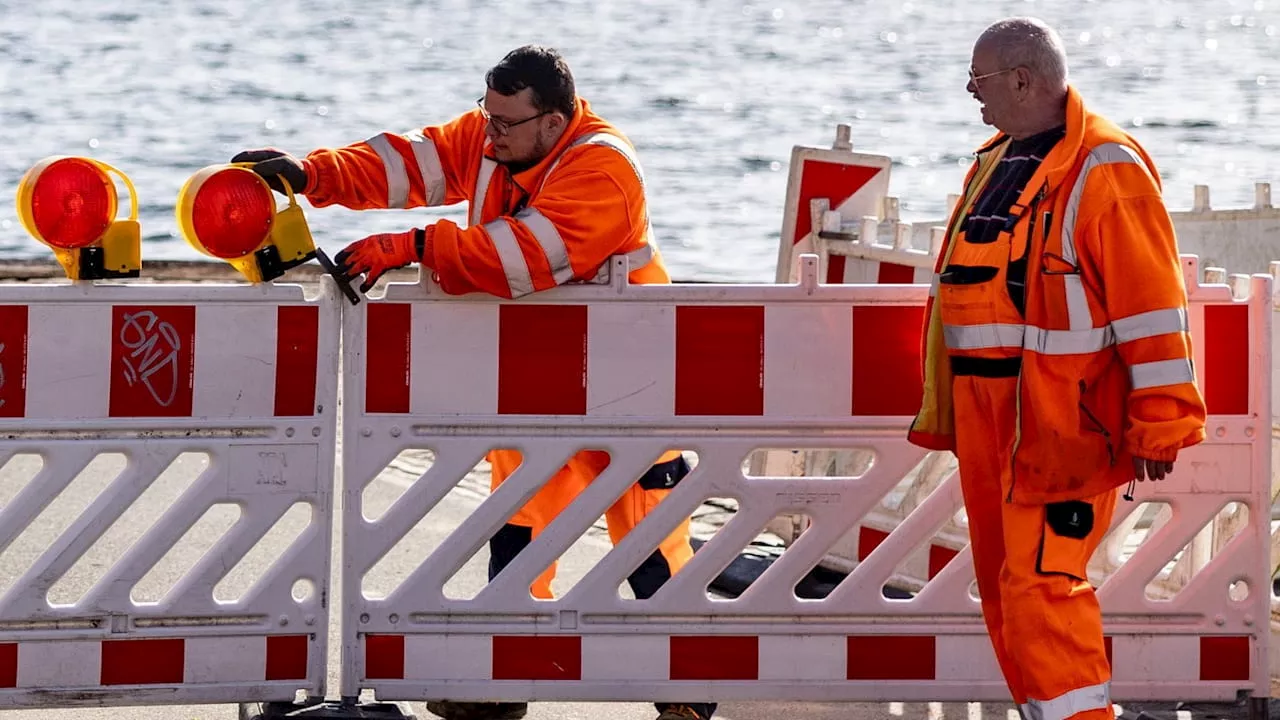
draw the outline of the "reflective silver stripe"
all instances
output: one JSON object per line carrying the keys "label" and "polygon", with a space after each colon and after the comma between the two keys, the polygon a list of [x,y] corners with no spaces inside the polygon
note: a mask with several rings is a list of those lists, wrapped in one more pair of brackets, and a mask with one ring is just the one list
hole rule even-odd
{"label": "reflective silver stripe", "polygon": [[383,162],[387,186],[387,208],[405,208],[408,200],[409,180],[403,158],[390,142],[384,133],[371,138],[366,141],[375,151]]}
{"label": "reflective silver stripe", "polygon": [[1080,688],[1070,691],[1050,700],[1038,700],[1030,699],[1020,708],[1024,717],[1028,720],[1065,720],[1073,715],[1084,711],[1101,709],[1106,710],[1111,708],[1110,681],[1097,685]]}
{"label": "reflective silver stripe", "polygon": [[654,255],[653,246],[647,243],[640,248],[624,255],[628,260],[628,266],[629,272],[637,270],[646,266],[653,260]]}
{"label": "reflective silver stripe", "polygon": [[471,203],[470,214],[470,225],[475,226],[481,223],[484,204],[491,178],[497,166],[496,162],[486,157],[482,159],[477,181],[476,189]]}
{"label": "reflective silver stripe", "polygon": [[1186,313],[1183,308],[1171,308],[1156,310],[1114,320],[1112,324],[1115,330],[1117,343],[1121,343],[1173,333],[1187,332],[1189,327]]}
{"label": "reflective silver stripe", "polygon": [[443,204],[446,196],[446,181],[442,163],[437,149],[432,141],[424,136],[421,132],[413,132],[405,135],[411,146],[425,189],[427,206],[437,206]]}
{"label": "reflective silver stripe", "polygon": [[1069,325],[1072,330],[1080,330],[1092,327],[1093,321],[1082,279],[1079,274],[1063,275]]}
{"label": "reflective silver stripe", "polygon": [[515,218],[528,228],[541,247],[548,260],[556,285],[564,284],[573,277],[573,273],[566,245],[552,222],[536,209],[527,208],[515,214]]}
{"label": "reflective silver stripe", "polygon": [[1196,381],[1190,362],[1186,358],[1150,362],[1131,365],[1129,370],[1133,390],[1189,383]]}
{"label": "reflective silver stripe", "polygon": [[1026,333],[1024,349],[1046,355],[1067,355],[1097,352],[1115,343],[1114,331],[1111,326],[1081,330],[1050,330],[1029,326]]}
{"label": "reflective silver stripe", "polygon": [[513,298],[531,293],[534,289],[529,268],[515,235],[505,218],[500,218],[483,225],[492,240],[501,262],[508,282],[510,293]]}
{"label": "reflective silver stripe", "polygon": [[574,140],[555,160],[543,176],[543,184],[558,165],[563,157],[564,153],[573,148],[589,144],[609,147],[618,152],[628,161],[640,182],[643,190],[645,183],[645,178],[641,167],[633,149],[628,143],[617,136],[607,133],[600,132],[582,136]]}
{"label": "reflective silver stripe", "polygon": [[[1063,259],[1072,265],[1079,266],[1074,237],[1081,201],[1089,174],[1095,168],[1103,165],[1119,163],[1134,163],[1145,167],[1139,155],[1132,149],[1118,143],[1105,143],[1094,148],[1087,158],[1073,186],[1065,209],[1062,228]],[[1069,320],[1069,327],[1073,330],[1085,329],[1093,325],[1082,281],[1079,275],[1064,275]]]}
{"label": "reflective silver stripe", "polygon": [[[640,183],[642,192],[646,192],[646,182],[643,170],[633,147],[620,137],[609,133],[599,132],[580,137],[572,142],[566,150],[588,144],[608,147],[619,153],[627,160]],[[655,244],[656,240],[653,235],[651,222],[646,213],[646,233],[645,238],[647,243]],[[553,163],[544,176],[543,182],[545,185],[546,179],[559,163],[563,156],[563,152]]]}
{"label": "reflective silver stripe", "polygon": [[954,350],[968,350],[990,348],[1023,347],[1025,326],[1013,324],[986,324],[965,326],[943,325],[944,340],[947,347]]}
{"label": "reflective silver stripe", "polygon": [[1179,308],[1139,314],[1117,321],[1114,325],[1080,330],[1050,330],[1037,327],[1008,324],[992,324],[968,326],[944,325],[944,336],[947,347],[953,349],[978,349],[1022,346],[1025,350],[1047,355],[1085,354],[1100,351],[1116,343],[1186,330],[1186,316]]}

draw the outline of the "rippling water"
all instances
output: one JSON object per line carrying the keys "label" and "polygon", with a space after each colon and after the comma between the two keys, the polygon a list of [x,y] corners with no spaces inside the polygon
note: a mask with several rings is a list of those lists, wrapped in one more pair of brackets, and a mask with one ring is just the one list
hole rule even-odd
{"label": "rippling water", "polygon": [[[401,131],[445,120],[470,108],[483,91],[483,73],[510,48],[530,41],[556,45],[568,56],[582,94],[636,142],[650,180],[652,213],[673,273],[682,279],[772,281],[791,146],[830,144],[837,122],[852,123],[856,149],[893,156],[892,186],[907,219],[936,219],[962,177],[966,156],[988,133],[963,85],[972,41],[990,21],[1009,14],[1035,14],[1057,25],[1068,42],[1074,81],[1094,106],[1136,133],[1161,165],[1170,207],[1189,207],[1194,183],[1210,184],[1215,207],[1252,205],[1254,181],[1280,180],[1280,0],[981,1],[917,0],[646,0],[383,0],[165,1],[0,0],[0,258],[48,255],[17,223],[12,197],[22,173],[43,156],[84,153],[117,166],[133,179],[140,195],[145,258],[199,258],[177,233],[172,208],[183,181],[202,166],[223,162],[240,149],[272,145],[295,153],[357,141],[384,129]],[[442,214],[461,220],[461,209],[357,213],[329,207],[307,212],[319,244],[332,251],[368,232],[408,228]]]}

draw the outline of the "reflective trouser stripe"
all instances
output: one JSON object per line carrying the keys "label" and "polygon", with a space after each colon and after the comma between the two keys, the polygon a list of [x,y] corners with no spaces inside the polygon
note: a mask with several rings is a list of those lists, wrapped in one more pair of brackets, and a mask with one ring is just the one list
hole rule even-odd
{"label": "reflective trouser stripe", "polygon": [[1044,701],[1031,699],[1020,708],[1024,717],[1028,720],[1065,720],[1075,714],[1090,710],[1107,709],[1111,708],[1110,691],[1110,681],[1101,684],[1075,689],[1053,699]]}

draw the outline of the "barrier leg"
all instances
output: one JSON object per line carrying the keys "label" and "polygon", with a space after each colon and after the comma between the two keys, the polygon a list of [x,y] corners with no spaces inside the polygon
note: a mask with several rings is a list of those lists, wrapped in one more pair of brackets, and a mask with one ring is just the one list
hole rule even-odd
{"label": "barrier leg", "polygon": [[418,720],[407,703],[383,702],[357,703],[357,698],[351,697],[336,701],[310,699],[302,703],[262,703],[240,704],[239,709],[239,720],[277,720],[284,719],[309,720]]}

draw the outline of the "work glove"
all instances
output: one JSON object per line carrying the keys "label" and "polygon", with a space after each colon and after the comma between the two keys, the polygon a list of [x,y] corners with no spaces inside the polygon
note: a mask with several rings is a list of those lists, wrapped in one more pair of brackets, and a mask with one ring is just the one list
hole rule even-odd
{"label": "work glove", "polygon": [[376,234],[350,244],[335,256],[335,262],[342,275],[349,281],[362,274],[366,277],[360,288],[361,293],[367,293],[382,275],[389,270],[406,266],[411,263],[421,261],[426,234],[421,228],[405,232]]}
{"label": "work glove", "polygon": [[308,183],[308,176],[300,161],[284,152],[269,148],[268,149],[252,150],[240,152],[231,159],[231,163],[255,163],[251,169],[263,178],[273,190],[282,194],[287,194],[279,178],[282,174],[295,193],[302,194]]}

